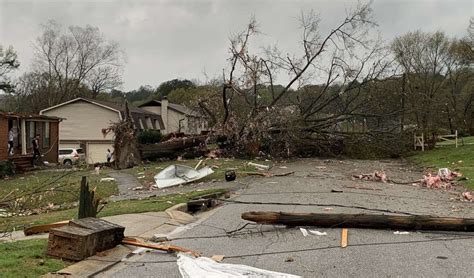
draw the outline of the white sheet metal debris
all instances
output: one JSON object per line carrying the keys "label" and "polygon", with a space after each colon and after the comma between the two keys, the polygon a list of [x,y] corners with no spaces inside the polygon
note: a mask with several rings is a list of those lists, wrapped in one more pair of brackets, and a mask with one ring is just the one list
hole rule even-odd
{"label": "white sheet metal debris", "polygon": [[182,278],[220,278],[224,277],[229,278],[258,277],[287,278],[296,278],[300,276],[265,270],[240,264],[233,264],[219,263],[207,257],[201,257],[195,258],[183,253],[179,253],[177,262]]}
{"label": "white sheet metal debris", "polygon": [[155,187],[164,188],[178,185],[187,183],[198,180],[215,172],[210,168],[206,166],[198,170],[196,170],[191,167],[183,165],[170,165],[161,171],[154,177],[155,181]]}
{"label": "white sheet metal debris", "polygon": [[248,162],[248,165],[251,166],[252,166],[258,169],[263,170],[269,170],[270,168],[270,166],[269,165],[259,164],[251,162]]}

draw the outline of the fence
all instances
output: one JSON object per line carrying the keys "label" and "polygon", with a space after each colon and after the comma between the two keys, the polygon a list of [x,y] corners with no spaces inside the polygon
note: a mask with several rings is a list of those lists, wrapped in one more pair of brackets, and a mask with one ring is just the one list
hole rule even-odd
{"label": "fence", "polygon": [[[442,145],[448,145],[449,143],[453,143],[457,149],[458,145],[458,131],[456,130],[454,134],[444,135],[437,135],[436,138],[436,142],[446,142],[446,143]],[[425,148],[425,140],[424,133],[421,133],[421,136],[418,136],[415,132],[414,135],[414,148],[416,151],[419,146],[423,152]]]}

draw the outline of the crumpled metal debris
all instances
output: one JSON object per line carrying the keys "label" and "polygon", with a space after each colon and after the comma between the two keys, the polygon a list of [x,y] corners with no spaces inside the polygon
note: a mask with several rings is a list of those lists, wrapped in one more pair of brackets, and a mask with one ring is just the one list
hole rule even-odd
{"label": "crumpled metal debris", "polygon": [[164,169],[154,176],[155,184],[154,186],[160,188],[164,188],[184,184],[194,181],[198,180],[215,172],[209,167],[204,167],[196,171],[194,168],[184,165],[170,165]]}

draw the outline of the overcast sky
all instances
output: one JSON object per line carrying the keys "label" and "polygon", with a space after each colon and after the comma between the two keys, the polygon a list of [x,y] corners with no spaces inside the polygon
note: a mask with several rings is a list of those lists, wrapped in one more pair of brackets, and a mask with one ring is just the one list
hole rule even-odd
{"label": "overcast sky", "polygon": [[[285,0],[232,0],[144,1],[133,0],[123,1],[102,0],[90,1],[41,0],[33,1],[18,0],[12,1],[0,0],[0,44],[13,46],[18,52],[22,71],[28,70],[32,56],[32,43],[40,32],[40,24],[52,19],[66,26],[73,25],[84,26],[88,24],[99,27],[107,38],[117,41],[126,54],[127,62],[124,69],[122,90],[133,90],[142,85],[156,86],[165,81],[176,78],[197,79],[205,82],[205,76],[212,77],[220,76],[228,55],[228,39],[232,34],[244,29],[253,14],[257,20],[262,34],[259,39],[259,44],[276,44],[285,51],[291,53],[297,53],[298,25],[296,18],[303,11],[313,9],[322,17],[322,33],[328,32],[332,26],[344,19],[345,11],[357,1],[317,0]],[[473,0],[374,0],[373,7],[382,37],[388,41],[401,34],[419,29],[425,31],[444,31],[450,36],[465,36],[469,18],[474,15]]]}

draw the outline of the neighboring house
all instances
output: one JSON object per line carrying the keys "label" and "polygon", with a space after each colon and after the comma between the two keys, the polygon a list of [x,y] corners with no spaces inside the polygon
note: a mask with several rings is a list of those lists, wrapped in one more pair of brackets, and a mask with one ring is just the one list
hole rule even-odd
{"label": "neighboring house", "polygon": [[163,134],[166,134],[176,132],[182,132],[188,134],[199,134],[203,131],[207,130],[208,126],[207,120],[199,113],[179,104],[170,103],[166,98],[160,101],[156,100],[151,100],[139,105],[139,107],[148,111],[161,115],[165,126]]}
{"label": "neighboring house", "polygon": [[[0,112],[0,161],[4,161],[9,159],[18,164],[26,162],[26,166],[30,163],[32,156],[32,141],[35,136],[39,134],[39,142],[40,152],[43,156],[43,160],[52,163],[57,163],[58,159],[58,126],[62,119],[57,117],[50,117],[43,115],[24,113]],[[8,133],[11,128],[13,131],[14,144],[13,155],[8,155]]]}
{"label": "neighboring house", "polygon": [[[109,133],[104,136],[103,130],[107,128],[113,123],[118,122],[124,118],[125,114],[125,106],[119,104],[84,98],[80,97],[42,110],[39,114],[59,117],[64,119],[60,125],[59,140],[60,148],[82,148],[85,152],[87,162],[91,164],[96,163],[105,162],[107,149],[113,150],[113,145],[114,133]],[[164,130],[164,125],[160,115],[135,107],[129,106],[130,111],[135,127],[140,130],[148,130],[146,129],[160,130]]]}

